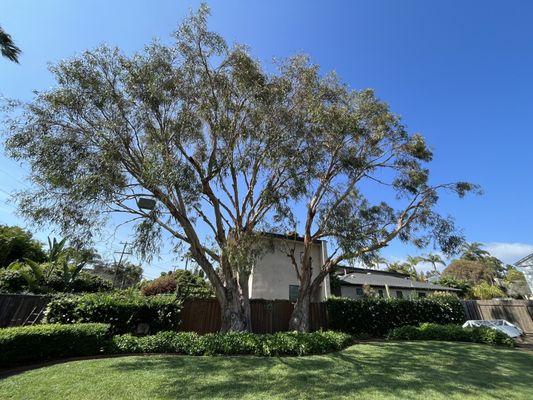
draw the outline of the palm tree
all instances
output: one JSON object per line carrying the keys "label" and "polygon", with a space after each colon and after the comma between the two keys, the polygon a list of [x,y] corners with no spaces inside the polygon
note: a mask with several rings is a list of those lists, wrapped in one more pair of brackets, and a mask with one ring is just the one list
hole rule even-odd
{"label": "palm tree", "polygon": [[416,268],[420,263],[424,261],[424,258],[420,256],[413,256],[407,255],[407,259],[405,264],[407,265],[410,272],[410,276],[415,279],[419,281],[425,281],[426,279],[423,273],[418,273],[418,272]]}
{"label": "palm tree", "polygon": [[415,261],[415,257],[408,256],[408,261],[404,262],[400,262],[398,261],[392,262],[387,265],[387,270],[389,271],[402,273],[408,275],[412,278],[418,279],[418,276],[414,265],[416,265]]}
{"label": "palm tree", "polygon": [[389,262],[387,259],[379,255],[378,255],[366,264],[369,268],[375,269],[379,269],[379,266],[382,265],[388,266]]}
{"label": "palm tree", "polygon": [[433,268],[432,274],[436,275],[435,276],[439,274],[437,267],[438,264],[445,266],[446,264],[440,255],[431,253],[427,254],[427,255],[423,256],[423,261],[432,264]]}
{"label": "palm tree", "polygon": [[18,57],[21,51],[14,43],[10,35],[8,34],[0,27],[0,51],[3,56],[14,62],[18,63]]}
{"label": "palm tree", "polygon": [[488,251],[482,249],[483,244],[478,242],[473,242],[471,243],[464,243],[461,248],[462,252],[461,254],[461,258],[474,261],[480,260],[491,255]]}

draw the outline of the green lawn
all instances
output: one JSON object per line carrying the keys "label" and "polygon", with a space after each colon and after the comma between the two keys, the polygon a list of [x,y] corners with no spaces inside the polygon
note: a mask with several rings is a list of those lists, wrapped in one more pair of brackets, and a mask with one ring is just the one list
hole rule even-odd
{"label": "green lawn", "polygon": [[327,355],[296,358],[149,356],[137,356],[70,362],[30,371],[0,380],[0,399],[91,399],[197,399],[232,398],[255,399],[398,399],[533,399],[533,354],[522,351],[481,345],[438,342],[389,343],[357,344],[341,352]]}

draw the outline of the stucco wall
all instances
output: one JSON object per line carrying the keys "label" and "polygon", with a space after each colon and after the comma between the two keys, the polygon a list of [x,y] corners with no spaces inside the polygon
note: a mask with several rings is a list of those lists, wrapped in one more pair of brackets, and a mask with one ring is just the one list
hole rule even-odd
{"label": "stucco wall", "polygon": [[[304,248],[302,242],[292,240],[278,239],[269,239],[268,247],[270,248],[257,262],[252,271],[249,283],[250,297],[273,300],[278,299],[289,300],[289,285],[299,285],[296,273],[287,254],[288,248],[295,248],[295,257],[299,261]],[[317,243],[312,245],[311,253],[313,278],[317,274],[326,256],[322,243]],[[313,301],[321,301],[329,297],[329,277],[326,277],[321,286],[318,298],[314,298]]]}

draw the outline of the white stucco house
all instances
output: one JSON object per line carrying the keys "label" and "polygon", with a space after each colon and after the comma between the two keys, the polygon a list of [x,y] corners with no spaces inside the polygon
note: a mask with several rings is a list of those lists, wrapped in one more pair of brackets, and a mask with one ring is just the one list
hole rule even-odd
{"label": "white stucco house", "polygon": [[[264,240],[268,241],[268,250],[256,261],[249,279],[249,293],[251,299],[283,300],[296,301],[298,294],[299,284],[296,272],[288,255],[291,250],[299,262],[304,251],[303,238],[292,235],[265,233]],[[392,297],[403,298],[424,297],[435,292],[455,292],[459,290],[426,282],[419,282],[402,273],[354,267],[340,266],[334,271],[340,283],[340,287],[336,287],[334,295],[343,297],[360,298],[366,295],[364,290],[370,288],[373,295],[377,297]],[[311,252],[312,276],[316,275],[327,258],[327,247],[326,242],[318,240],[313,243]],[[332,295],[330,279],[328,275],[322,283],[312,302],[322,302]]]}
{"label": "white stucco house", "polygon": [[[265,240],[269,241],[269,250],[264,253],[256,263],[253,268],[249,280],[249,287],[250,299],[286,300],[295,301],[298,295],[299,284],[296,272],[288,255],[289,251],[294,251],[294,256],[300,261],[299,257],[303,255],[304,248],[303,243],[303,238],[291,235],[292,236],[270,233],[265,234]],[[317,240],[312,245],[311,254],[312,276],[315,276],[323,264],[327,257],[327,250],[325,242]],[[326,277],[320,287],[319,293],[317,293],[313,301],[323,301],[330,296],[330,286],[329,277]]]}

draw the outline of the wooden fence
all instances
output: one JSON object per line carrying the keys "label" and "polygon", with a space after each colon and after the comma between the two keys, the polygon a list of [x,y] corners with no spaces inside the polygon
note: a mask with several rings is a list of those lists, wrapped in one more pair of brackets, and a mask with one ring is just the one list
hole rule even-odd
{"label": "wooden fence", "polygon": [[[503,319],[516,324],[527,334],[533,334],[533,301],[519,300],[468,300],[462,301],[467,319]],[[256,333],[270,333],[288,330],[290,316],[293,309],[293,304],[286,300],[269,300],[251,299],[252,331]],[[50,298],[46,296],[9,294],[0,294],[0,327],[16,326],[21,325],[44,310]],[[214,298],[205,300],[189,300],[184,303],[181,315],[182,321],[178,330],[185,331],[194,331],[201,334],[216,332],[220,329],[220,308],[218,303]],[[325,303],[311,303],[310,318],[311,330],[328,329],[328,317]]]}
{"label": "wooden fence", "polygon": [[529,300],[466,300],[462,302],[466,313],[467,320],[474,319],[481,320],[504,319],[519,326],[526,334],[533,334],[533,301]]}
{"label": "wooden fence", "polygon": [[[271,333],[288,330],[290,316],[293,309],[293,304],[286,300],[269,300],[253,299],[251,301],[252,331],[256,333]],[[216,332],[220,329],[220,322],[221,312],[217,300],[213,299],[206,300],[192,300],[184,302],[181,318],[182,321],[179,327],[179,331],[192,331],[202,334]],[[327,315],[325,303],[311,303],[311,313],[310,318],[311,330],[327,329]]]}
{"label": "wooden fence", "polygon": [[[290,316],[294,306],[287,300],[274,300],[274,301],[255,299],[251,301],[252,331],[256,333],[271,333],[288,330]],[[185,301],[181,314],[181,323],[178,329],[182,331],[193,331],[201,334],[217,332],[220,328],[221,322],[221,314],[219,305],[216,299]],[[16,326],[22,325],[30,318],[44,310],[50,299],[46,296],[32,295],[0,294],[0,327]],[[327,315],[325,303],[311,303],[310,321],[312,330],[327,329]]]}
{"label": "wooden fence", "polygon": [[48,296],[32,295],[10,294],[0,294],[0,327],[18,326],[23,324],[29,319],[33,320],[38,316],[37,322],[43,318],[42,310],[43,312],[50,299]]}

